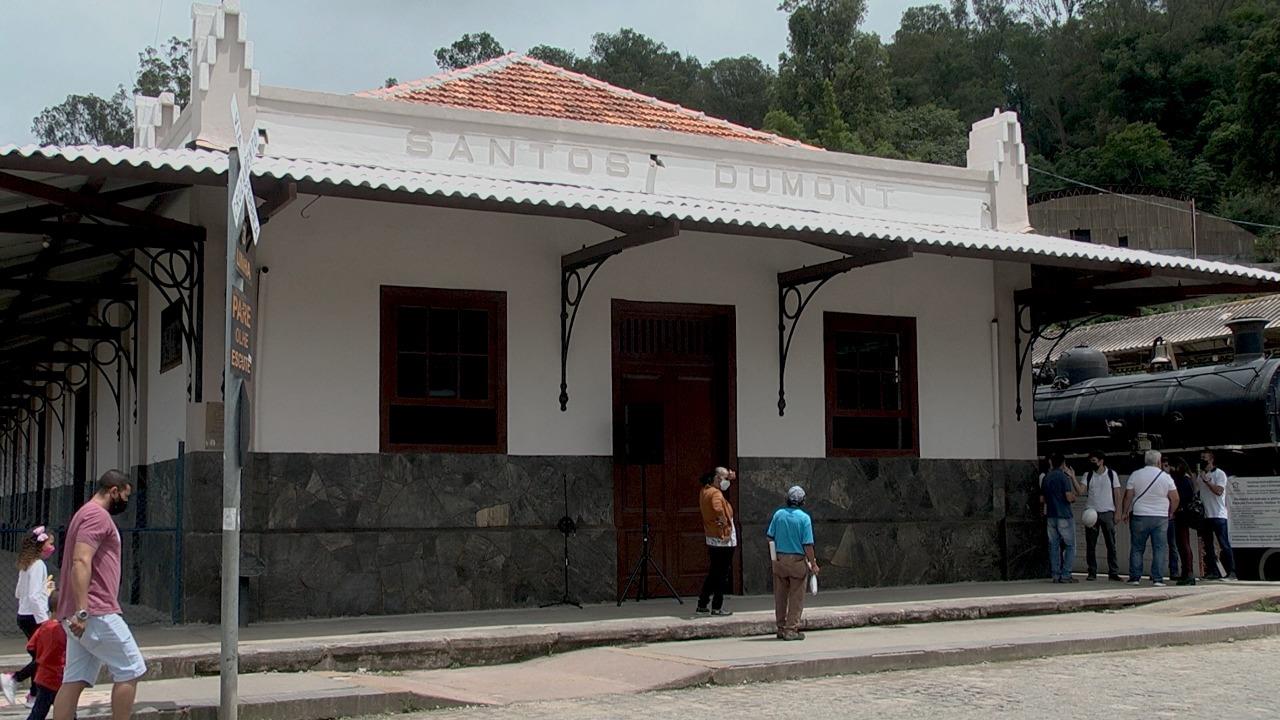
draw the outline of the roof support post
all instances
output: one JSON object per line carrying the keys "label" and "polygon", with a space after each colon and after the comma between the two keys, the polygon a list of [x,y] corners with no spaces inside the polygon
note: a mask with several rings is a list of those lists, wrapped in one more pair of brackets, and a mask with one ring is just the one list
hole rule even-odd
{"label": "roof support post", "polygon": [[800,319],[812,298],[829,280],[852,269],[911,257],[913,252],[910,246],[901,244],[859,252],[845,257],[815,265],[778,273],[778,330],[779,376],[778,404],[779,416],[785,416],[785,377],[786,365],[793,336]]}
{"label": "roof support post", "polygon": [[680,227],[678,221],[670,220],[660,222],[648,228],[637,230],[562,256],[561,281],[561,304],[560,323],[561,375],[559,401],[561,411],[567,411],[568,402],[567,363],[572,334],[580,304],[587,288],[602,264],[609,258],[627,249],[674,237],[679,234]]}

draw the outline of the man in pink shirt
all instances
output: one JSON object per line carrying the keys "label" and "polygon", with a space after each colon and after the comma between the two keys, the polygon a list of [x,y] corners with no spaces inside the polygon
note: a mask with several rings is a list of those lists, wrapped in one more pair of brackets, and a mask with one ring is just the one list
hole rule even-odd
{"label": "man in pink shirt", "polygon": [[130,479],[117,470],[109,470],[100,477],[95,495],[78,510],[70,523],[64,547],[72,551],[64,559],[59,586],[61,590],[56,616],[63,622],[68,634],[63,684],[54,702],[54,720],[72,720],[82,691],[95,683],[103,665],[107,667],[113,682],[111,700],[113,720],[125,720],[131,716],[135,698],[137,681],[146,671],[145,662],[129,629],[121,617],[121,609],[117,599],[121,570],[121,546],[119,533],[112,518],[126,509],[132,488]]}

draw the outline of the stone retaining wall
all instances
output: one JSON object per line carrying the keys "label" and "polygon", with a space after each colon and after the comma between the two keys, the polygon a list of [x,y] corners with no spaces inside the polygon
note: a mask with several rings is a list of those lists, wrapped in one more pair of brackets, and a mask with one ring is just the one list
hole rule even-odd
{"label": "stone retaining wall", "polygon": [[[616,595],[616,534],[613,527],[612,458],[428,454],[253,454],[242,478],[242,571],[248,592],[245,613],[250,620],[389,614],[528,606],[560,599],[563,543],[555,524],[563,514],[561,477],[569,479],[570,513],[580,529],[570,543],[572,594],[585,602],[611,601]],[[788,486],[801,483],[808,493],[825,587],[834,588],[1043,577],[1047,572],[1043,523],[1038,516],[1034,463],[1018,461],[901,459],[741,458],[738,500],[743,542],[743,590],[752,594],[769,592],[771,582],[763,533]],[[136,503],[121,520],[122,528],[183,526],[182,616],[188,623],[217,621],[220,601],[221,454],[201,451],[186,455],[182,488],[177,484],[177,460],[134,469],[146,503]],[[172,534],[131,533],[122,599],[168,613],[172,609],[177,559]]]}

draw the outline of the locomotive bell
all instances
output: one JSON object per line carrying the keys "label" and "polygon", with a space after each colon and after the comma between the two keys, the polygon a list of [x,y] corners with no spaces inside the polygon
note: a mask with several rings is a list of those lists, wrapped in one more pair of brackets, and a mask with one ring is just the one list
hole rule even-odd
{"label": "locomotive bell", "polygon": [[1152,344],[1152,354],[1148,364],[1148,372],[1165,372],[1177,368],[1169,348],[1169,344],[1162,336],[1156,338]]}

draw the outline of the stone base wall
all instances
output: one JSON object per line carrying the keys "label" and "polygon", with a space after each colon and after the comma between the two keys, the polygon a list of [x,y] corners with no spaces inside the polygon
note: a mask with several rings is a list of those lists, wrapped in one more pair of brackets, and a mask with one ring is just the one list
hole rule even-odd
{"label": "stone base wall", "polygon": [[[244,615],[251,620],[389,614],[531,606],[561,598],[564,542],[555,525],[564,512],[560,478],[568,478],[570,509],[579,531],[570,541],[572,595],[588,603],[616,598],[616,535],[613,525],[612,458],[426,454],[270,454],[252,454],[242,484],[242,585],[247,591]],[[1032,462],[974,460],[741,458],[738,494],[744,592],[769,593],[771,581],[764,530],[788,487],[797,483],[806,488],[826,588],[1046,577],[1045,534],[1038,510],[1035,466]],[[179,601],[182,621],[215,623],[219,618],[222,486],[220,453],[188,453],[179,483],[178,460],[134,468],[138,499],[120,519],[125,550],[121,600],[154,609],[167,618]],[[178,560],[174,533],[161,530],[182,527],[181,598],[174,600]],[[70,517],[48,521],[64,526]],[[66,503],[59,494],[51,508]]]}
{"label": "stone base wall", "polygon": [[[494,455],[396,454],[254,454],[244,472],[242,491],[242,571],[262,573],[248,579],[250,620],[401,613],[531,606],[562,597],[563,540],[555,525],[563,515],[562,475],[569,481],[570,513],[579,529],[570,543],[572,593],[587,603],[613,598],[616,558],[612,514],[612,458],[602,457],[523,457]],[[219,613],[221,460],[217,453],[197,453],[188,457],[189,474],[186,555],[186,620],[215,621]]]}
{"label": "stone base wall", "polygon": [[815,552],[823,569],[822,586],[832,588],[901,585],[1047,577],[1043,522],[1039,520],[1035,463],[1018,461],[832,458],[743,458],[740,463],[740,507],[761,509],[743,516],[743,587],[746,594],[763,593],[771,590],[771,576],[765,532],[772,510],[783,504],[786,488],[799,484],[807,491],[806,509],[814,520]]}

